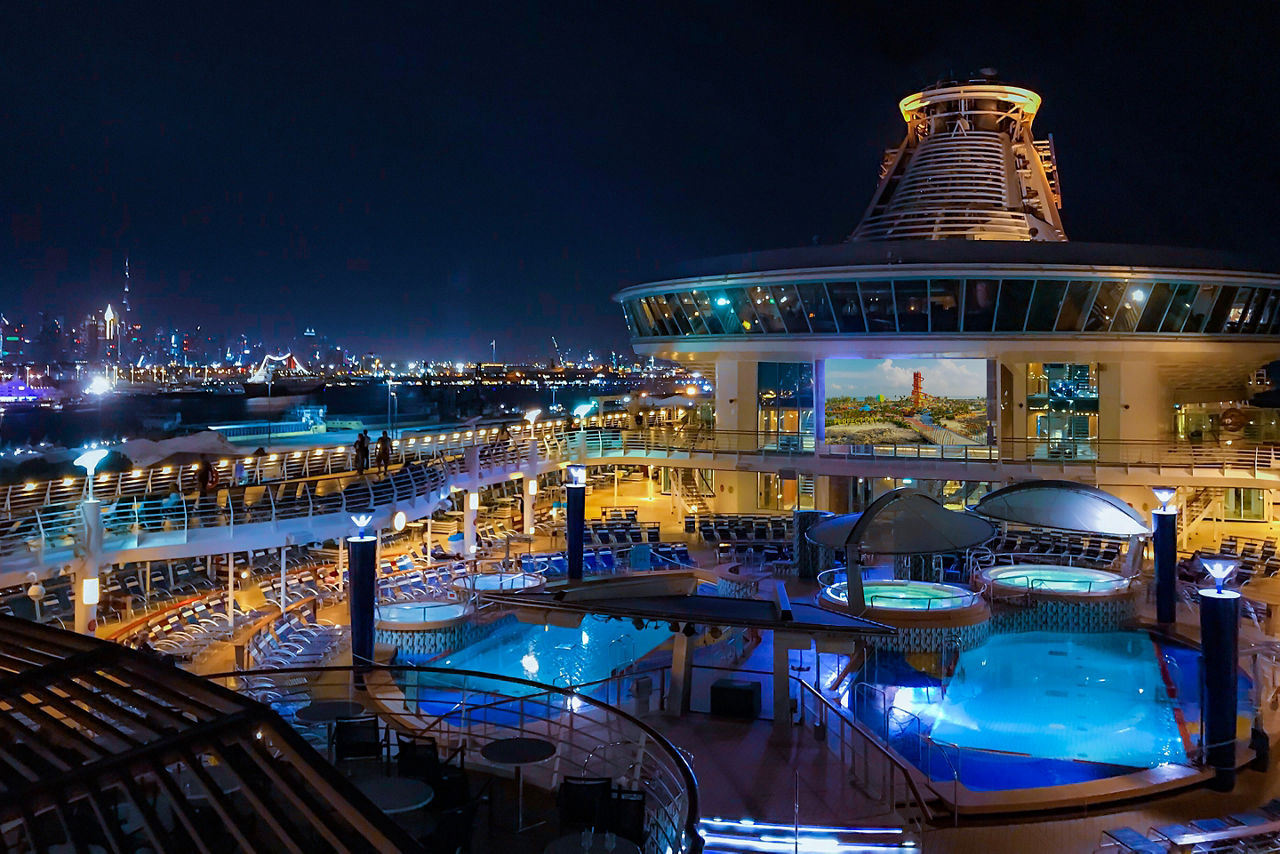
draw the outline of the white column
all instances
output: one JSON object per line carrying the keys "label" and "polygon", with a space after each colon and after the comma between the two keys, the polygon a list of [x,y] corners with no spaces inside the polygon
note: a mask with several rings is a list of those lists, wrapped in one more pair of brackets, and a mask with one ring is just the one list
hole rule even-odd
{"label": "white column", "polygon": [[522,495],[522,504],[521,511],[524,522],[524,533],[531,536],[534,532],[534,519],[537,489],[537,475],[526,475]]}
{"label": "white column", "polygon": [[227,592],[226,607],[229,627],[234,629],[234,599],[235,583],[233,553],[226,553],[227,571]]}
{"label": "white column", "polygon": [[464,505],[463,522],[464,526],[463,535],[464,559],[471,559],[476,551],[476,521],[479,503],[479,491],[474,488],[467,492]]}
{"label": "white column", "polygon": [[100,509],[102,504],[96,500],[85,500],[81,506],[85,530],[85,551],[78,564],[75,575],[74,606],[75,632],[83,634],[93,634],[96,627],[97,606],[100,593],[99,570],[102,558],[103,528]]}
{"label": "white column", "polygon": [[280,590],[279,603],[282,613],[286,610],[286,547],[281,546],[279,554],[280,558]]}

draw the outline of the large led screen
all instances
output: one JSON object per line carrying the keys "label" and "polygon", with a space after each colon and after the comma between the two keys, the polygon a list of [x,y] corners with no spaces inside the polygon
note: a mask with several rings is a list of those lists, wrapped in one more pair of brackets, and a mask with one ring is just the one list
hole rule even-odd
{"label": "large led screen", "polygon": [[988,393],[988,363],[984,359],[830,359],[825,362],[825,441],[830,444],[884,444],[985,445],[989,442]]}

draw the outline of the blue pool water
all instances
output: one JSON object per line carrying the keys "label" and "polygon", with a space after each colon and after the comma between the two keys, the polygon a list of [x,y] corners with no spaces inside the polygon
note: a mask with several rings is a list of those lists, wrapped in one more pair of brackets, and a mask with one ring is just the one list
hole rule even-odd
{"label": "blue pool water", "polygon": [[[1191,691],[1182,682],[1195,679],[1194,658],[1160,649],[1146,632],[1082,633],[1033,632],[992,636],[985,645],[960,653],[953,661],[929,662],[914,656],[890,656],[869,679],[884,691],[862,688],[856,704],[860,717],[885,731],[884,703],[890,706],[886,735],[901,753],[937,779],[950,779],[956,766],[962,783],[973,789],[1007,789],[1086,781],[1169,763],[1187,763],[1187,747],[1178,715],[1187,720],[1187,709],[1180,705]],[[936,744],[953,745],[929,750],[920,730]]]}
{"label": "blue pool water", "polygon": [[433,666],[478,671],[495,675],[520,678],[563,687],[571,687],[607,678],[615,668],[630,665],[670,638],[672,633],[664,626],[636,629],[629,621],[607,621],[589,615],[577,629],[510,622],[501,626],[487,638],[433,662]]}

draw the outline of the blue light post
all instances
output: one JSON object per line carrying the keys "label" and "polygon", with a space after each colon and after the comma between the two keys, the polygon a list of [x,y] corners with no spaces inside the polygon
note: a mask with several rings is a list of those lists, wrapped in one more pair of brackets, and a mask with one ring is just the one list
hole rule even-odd
{"label": "blue light post", "polygon": [[372,518],[369,514],[350,517],[358,529],[358,535],[347,539],[349,580],[348,589],[349,619],[351,628],[352,654],[356,685],[363,687],[363,673],[368,671],[373,664],[374,650],[374,607],[376,599],[376,569],[377,537],[369,535],[367,528]]}
{"label": "blue light post", "polygon": [[570,581],[579,581],[583,579],[583,564],[585,521],[585,502],[586,468],[582,465],[568,465],[566,469],[565,491],[566,495],[566,552],[568,576]]}
{"label": "blue light post", "polygon": [[1170,509],[1169,502],[1177,492],[1173,488],[1157,487],[1152,490],[1162,505],[1153,512],[1153,544],[1157,623],[1164,628],[1171,628],[1176,620],[1176,586],[1177,566],[1176,543],[1176,507]]}
{"label": "blue light post", "polygon": [[1236,569],[1236,561],[1231,558],[1222,557],[1203,560],[1205,567],[1216,583],[1216,587],[1199,590],[1203,676],[1204,684],[1204,730],[1202,737],[1207,765],[1216,772],[1209,786],[1218,791],[1230,791],[1234,786],[1236,771],[1236,747],[1238,688],[1237,662],[1240,595],[1238,591],[1224,589],[1224,581]]}

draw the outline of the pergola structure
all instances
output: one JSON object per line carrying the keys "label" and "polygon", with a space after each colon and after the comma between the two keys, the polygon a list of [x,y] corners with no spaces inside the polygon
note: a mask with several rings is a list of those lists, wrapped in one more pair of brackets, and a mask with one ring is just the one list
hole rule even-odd
{"label": "pergola structure", "polygon": [[6,850],[147,851],[423,851],[423,847],[373,805],[268,707],[179,669],[162,658],[106,642],[11,617],[0,617],[0,832]]}

